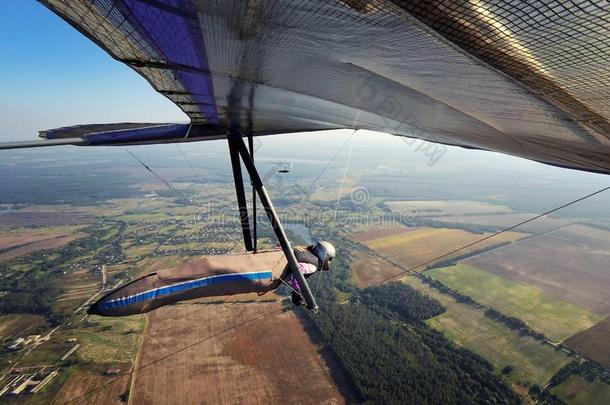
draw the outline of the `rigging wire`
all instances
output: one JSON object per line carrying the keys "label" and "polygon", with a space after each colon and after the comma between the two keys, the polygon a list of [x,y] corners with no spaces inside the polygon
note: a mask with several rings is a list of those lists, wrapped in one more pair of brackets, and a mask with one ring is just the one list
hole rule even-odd
{"label": "rigging wire", "polygon": [[195,171],[194,167],[191,162],[187,157],[178,143],[175,143],[176,146],[182,156],[187,163],[195,177],[197,178],[202,177]]}
{"label": "rigging wire", "polygon": [[187,202],[193,205],[197,205],[183,193],[179,190],[174,187],[168,180],[166,180],[158,174],[150,167],[129,150],[130,149],[125,148],[126,151],[139,163],[148,171],[154,175],[157,179],[164,183],[167,187],[173,191]]}
{"label": "rigging wire", "polygon": [[[158,179],[162,182],[172,191],[178,196],[184,199],[188,203],[194,206],[199,207],[203,207],[191,199],[179,190],[172,185],[171,182],[165,179],[157,173],[149,166],[140,159],[134,154],[126,148],[124,149],[139,163],[148,171],[154,175]],[[229,239],[229,244],[233,243],[233,247],[228,252],[232,252],[237,246],[240,242],[241,238],[241,234],[235,238],[230,240]],[[177,143],[176,145],[180,152],[188,164],[195,175],[199,176],[194,169],[188,158],[187,158]],[[153,252],[154,253],[158,252],[161,247],[162,247],[172,240],[176,235],[172,235],[158,246],[157,246]],[[195,218],[193,221],[193,225],[197,224]],[[220,229],[220,225],[216,224],[216,228]]]}
{"label": "rigging wire", "polygon": [[308,188],[308,195],[310,194],[313,188],[318,181],[325,173],[330,166],[336,159],[341,152],[350,141],[353,137],[356,134],[357,130],[354,130],[352,134],[350,136],[335,153],[331,158],[326,164],[325,166],[312,182]]}
{"label": "rigging wire", "polygon": [[377,256],[404,270],[404,271],[392,276],[381,280],[368,287],[375,286],[395,278],[399,276],[416,270],[468,248],[512,230],[550,214],[604,192],[610,190],[610,186],[608,186],[557,207],[508,227],[467,244],[431,259],[411,267],[405,267],[401,265],[396,261],[390,258],[377,254]]}
{"label": "rigging wire", "polygon": [[[341,195],[342,195],[345,184],[353,150],[353,146],[354,144],[352,140],[350,147],[345,166],[342,181],[340,187],[338,191],[337,199],[334,212],[332,230],[335,229],[338,210],[340,206]],[[352,137],[349,138],[352,139]],[[354,133],[355,135],[355,130]]]}
{"label": "rigging wire", "polygon": [[[291,308],[280,308],[275,310],[262,313],[226,328],[191,344],[185,346],[175,351],[136,368],[102,385],[95,387],[75,398],[68,400],[66,404],[81,399],[98,390],[106,387],[121,379],[145,368],[149,367],[162,361],[230,331],[235,330],[245,325],[260,319],[282,312],[293,311],[296,307]],[[380,281],[370,286],[375,286],[438,260],[461,250],[509,231],[523,225],[534,221],[540,218],[604,192],[610,190],[610,186],[596,191],[552,209],[509,227],[503,229],[493,234],[439,256],[433,259],[410,268],[406,268],[382,256],[378,256],[401,268],[406,270],[393,276]]]}
{"label": "rigging wire", "polygon": [[[347,157],[342,180],[340,187],[338,191],[333,218],[332,228],[331,232],[335,230],[338,210],[340,206],[340,202],[346,180],[347,174],[351,160],[353,149],[354,143],[352,139],[358,130],[354,130],[350,137],[349,136],[348,141],[352,140],[351,141],[349,152]],[[322,274],[318,275],[315,290],[313,294],[314,297],[317,297],[317,295],[320,283],[323,276],[323,271]],[[341,149],[342,150],[345,145],[344,143]]]}

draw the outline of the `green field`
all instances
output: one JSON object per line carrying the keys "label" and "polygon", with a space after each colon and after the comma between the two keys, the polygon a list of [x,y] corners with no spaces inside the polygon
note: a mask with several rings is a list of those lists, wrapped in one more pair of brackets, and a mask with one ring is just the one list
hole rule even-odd
{"label": "green field", "polygon": [[553,393],[561,398],[571,405],[604,405],[610,403],[610,385],[604,383],[598,380],[593,382],[589,382],[577,375],[572,375],[563,383],[552,389]]}
{"label": "green field", "polygon": [[498,373],[508,364],[515,368],[506,378],[509,383],[519,383],[523,385],[527,382],[544,386],[556,372],[569,362],[569,357],[547,345],[542,344],[530,337],[520,335],[503,324],[485,317],[483,311],[466,304],[458,303],[450,296],[432,288],[415,277],[404,277],[402,281],[438,300],[447,308],[446,312],[427,321],[430,326],[440,331],[457,344],[480,355],[492,363]]}
{"label": "green field", "polygon": [[462,293],[485,305],[492,307],[506,315],[518,318],[524,321],[534,330],[542,333],[552,340],[559,342],[599,322],[603,317],[594,314],[586,309],[564,301],[559,300],[534,287],[523,285],[492,274],[480,269],[462,264],[431,270],[426,273],[449,287]]}
{"label": "green field", "polygon": [[73,329],[62,334],[63,339],[77,338],[81,346],[76,352],[80,358],[86,361],[105,363],[123,363],[131,361],[135,356],[136,351],[138,347],[139,338],[144,329],[146,319],[142,316],[132,316],[121,318],[106,318],[96,317],[86,321],[80,329],[78,325]]}

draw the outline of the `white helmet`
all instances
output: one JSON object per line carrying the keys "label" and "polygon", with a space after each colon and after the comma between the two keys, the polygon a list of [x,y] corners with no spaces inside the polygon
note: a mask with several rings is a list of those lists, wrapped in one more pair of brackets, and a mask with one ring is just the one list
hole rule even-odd
{"label": "white helmet", "polygon": [[326,270],[330,270],[330,263],[336,255],[336,251],[334,246],[330,242],[324,241],[317,241],[313,246],[310,251],[318,258],[319,264],[319,268]]}

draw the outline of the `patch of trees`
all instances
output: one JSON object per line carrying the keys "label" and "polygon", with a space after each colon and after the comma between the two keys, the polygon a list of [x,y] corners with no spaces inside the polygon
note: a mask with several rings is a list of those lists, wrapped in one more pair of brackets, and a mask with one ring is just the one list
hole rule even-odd
{"label": "patch of trees", "polygon": [[441,292],[445,293],[452,296],[457,302],[463,303],[471,305],[480,306],[477,302],[470,297],[461,293],[454,289],[450,288],[441,282],[437,280],[427,276],[421,274],[420,279],[425,283]]}
{"label": "patch of trees", "polygon": [[435,228],[443,228],[458,229],[466,231],[477,234],[483,234],[489,232],[497,232],[501,227],[490,225],[471,224],[463,223],[456,223],[436,221],[432,218],[421,219],[417,218],[418,226],[425,226]]}
{"label": "patch of trees", "polygon": [[594,362],[585,360],[581,362],[574,361],[568,364],[558,371],[550,380],[548,386],[550,388],[557,386],[566,381],[571,375],[578,375],[592,384],[598,378],[607,384],[610,384],[610,371],[606,368]]}
{"label": "patch of trees", "polygon": [[493,308],[489,308],[489,309],[485,311],[485,316],[497,322],[501,322],[513,330],[518,330],[522,333],[530,336],[539,341],[550,340],[543,334],[535,331],[530,328],[525,322],[518,318],[514,317],[508,316],[498,311]]}
{"label": "patch of trees", "polygon": [[24,286],[20,283],[0,298],[0,313],[4,314],[19,313],[26,313],[48,315],[52,312],[52,306],[60,292],[58,288],[54,286],[48,279],[42,279]]}
{"label": "patch of trees", "polygon": [[[68,264],[76,259],[83,258],[89,260],[93,259],[97,263],[112,263],[120,260],[123,256],[120,241],[120,236],[126,227],[124,223],[117,221],[106,221],[105,225],[95,224],[83,230],[88,236],[71,242],[59,250],[53,252],[56,257],[50,260],[48,251],[38,251],[22,257],[16,258],[0,265],[0,274],[5,275],[0,281],[0,290],[4,293],[0,298],[0,313],[6,314],[15,313],[26,313],[44,315],[52,324],[61,321],[62,314],[53,312],[53,306],[62,292],[62,286],[57,282],[57,278],[70,269]],[[15,271],[13,265],[27,264],[30,269],[26,271]],[[117,234],[114,239],[103,240],[112,232]],[[91,254],[101,248],[105,248],[91,257]]]}
{"label": "patch of trees", "polygon": [[526,323],[520,319],[513,317],[507,316],[492,308],[485,311],[485,316],[493,320],[502,322],[508,326],[512,329],[519,329],[528,328]]}
{"label": "patch of trees", "polygon": [[[427,327],[421,320],[440,310],[440,304],[418,293],[407,299],[417,306],[409,311],[388,296],[397,291],[397,286],[379,286],[364,293],[360,305],[342,305],[332,302],[324,302],[324,311],[310,316],[318,331],[338,358],[351,378],[362,403],[424,403],[463,404],[488,403],[505,404],[519,403],[519,399],[503,381],[493,373],[493,367],[485,360],[464,349],[458,348],[452,344],[441,334]],[[379,314],[382,310],[401,315],[402,319],[414,319],[404,325]],[[404,298],[414,291],[406,289],[398,293]],[[433,310],[429,310],[422,305],[427,302]]]}
{"label": "patch of trees", "polygon": [[547,386],[538,396],[539,403],[547,405],[563,405],[567,403],[551,392],[552,389],[568,380],[573,375],[578,375],[590,383],[592,383],[597,379],[606,384],[610,384],[610,372],[607,368],[591,361],[585,360],[580,362],[574,361],[568,364],[562,368],[552,377]]}
{"label": "patch of trees", "polygon": [[399,282],[394,282],[387,284],[368,288],[363,290],[359,295],[360,301],[372,309],[382,314],[392,313],[402,320],[409,322],[420,322],[438,315],[442,314],[445,310],[441,303],[436,300],[425,295],[409,286]]}

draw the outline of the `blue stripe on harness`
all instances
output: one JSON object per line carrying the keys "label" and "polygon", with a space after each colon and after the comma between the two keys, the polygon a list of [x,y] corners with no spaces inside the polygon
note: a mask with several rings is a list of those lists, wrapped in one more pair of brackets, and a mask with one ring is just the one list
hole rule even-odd
{"label": "blue stripe on harness", "polygon": [[263,280],[272,278],[272,271],[266,271],[265,272],[237,273],[212,276],[166,286],[125,297],[104,302],[101,306],[103,310],[121,308],[149,300],[197,288],[229,282],[249,280]]}

